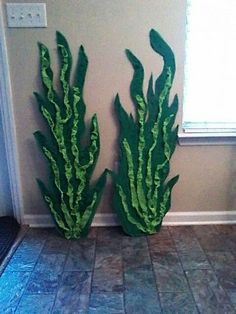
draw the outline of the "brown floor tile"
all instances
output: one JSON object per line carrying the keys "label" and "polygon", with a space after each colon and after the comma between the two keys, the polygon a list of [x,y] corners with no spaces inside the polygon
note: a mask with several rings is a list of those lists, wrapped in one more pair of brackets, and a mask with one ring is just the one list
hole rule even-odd
{"label": "brown floor tile", "polygon": [[213,226],[198,226],[164,227],[155,235],[139,237],[129,237],[123,233],[120,227],[104,228],[92,228],[87,238],[79,240],[65,240],[53,229],[29,229],[21,244],[14,254],[0,279],[0,312],[9,313],[25,313],[34,311],[34,302],[38,303],[37,311],[50,314],[69,313],[76,313],[79,307],[79,314],[140,314],[172,314],[176,313],[181,314],[227,314],[236,313],[236,225]]}
{"label": "brown floor tile", "polygon": [[216,275],[212,270],[194,270],[190,271],[185,271],[196,303],[201,314],[202,313],[210,313],[208,314],[214,313],[218,314],[225,313],[230,313],[234,314],[235,312],[231,303],[227,295],[221,285],[220,285]]}

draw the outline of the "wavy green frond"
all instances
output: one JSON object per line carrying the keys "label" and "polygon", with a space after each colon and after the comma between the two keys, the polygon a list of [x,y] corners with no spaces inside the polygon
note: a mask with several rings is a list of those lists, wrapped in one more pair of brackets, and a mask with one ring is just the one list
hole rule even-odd
{"label": "wavy green frond", "polygon": [[144,213],[145,214],[147,215],[147,202],[145,193],[143,185],[144,178],[143,175],[145,160],[144,152],[145,146],[145,140],[144,131],[145,121],[147,113],[147,106],[141,96],[137,95],[136,98],[138,105],[138,110],[137,108],[138,114],[139,132],[138,153],[138,161],[137,182],[137,192],[139,203],[139,205]]}
{"label": "wavy green frond", "polygon": [[174,55],[171,49],[168,45],[156,31],[150,30],[150,43],[153,50],[163,57],[164,64],[161,73],[155,82],[155,88],[152,74],[148,84],[146,99],[145,101],[143,90],[144,72],[143,66],[136,56],[130,51],[126,49],[126,54],[133,68],[134,72],[130,88],[131,98],[135,106],[136,112],[136,120],[124,110],[117,95],[114,105],[120,128],[119,136],[120,152],[120,164],[117,174],[111,174],[115,185],[115,194],[113,200],[113,205],[116,210],[124,231],[130,235],[136,236],[144,234],[152,234],[159,230],[163,219],[170,207],[171,193],[172,189],[178,178],[176,177],[166,183],[170,168],[170,160],[176,146],[177,134],[177,128],[173,128],[178,107],[178,99],[176,95],[171,105],[169,102],[169,97],[175,73],[175,64]]}
{"label": "wavy green frond", "polygon": [[41,180],[37,179],[37,182],[42,194],[44,199],[48,205],[51,211],[52,217],[56,223],[56,224],[61,231],[65,232],[66,230],[66,233],[69,229],[64,220],[64,218],[56,206],[55,202],[56,201],[51,198],[50,193],[47,189],[43,182]]}
{"label": "wavy green frond", "polygon": [[70,98],[70,82],[69,82],[72,63],[72,58],[70,50],[67,42],[64,36],[59,32],[56,33],[57,40],[58,54],[61,62],[60,79],[61,84],[63,92],[63,97],[64,97],[63,101],[65,108],[65,116],[62,120],[64,124],[65,123],[70,119],[72,114],[72,110],[69,98]]}
{"label": "wavy green frond", "polygon": [[[90,131],[88,135],[88,140],[89,144],[86,148],[82,143],[82,138],[85,128],[84,117],[85,119],[85,106],[83,98],[83,90],[88,63],[87,57],[82,46],[80,48],[75,80],[74,85],[71,85],[70,79],[72,66],[72,55],[66,38],[58,31],[56,37],[58,52],[60,63],[59,79],[61,84],[61,92],[55,92],[49,52],[46,46],[39,42],[40,64],[40,69],[42,82],[45,92],[44,96],[34,92],[40,111],[48,127],[49,131],[47,138],[38,131],[33,133],[49,165],[50,189],[46,188],[42,181],[37,180],[43,197],[60,232],[68,239],[75,238],[79,238],[87,235],[101,197],[102,192],[106,181],[106,171],[101,175],[98,186],[95,190],[93,186],[91,188],[91,177],[96,164],[100,149],[98,122],[95,114],[91,121]],[[62,99],[57,96],[62,94]],[[94,191],[91,195],[91,190]]]}
{"label": "wavy green frond", "polygon": [[119,194],[123,208],[125,215],[126,213],[126,218],[129,222],[130,224],[134,225],[141,231],[145,233],[145,227],[135,219],[134,219],[130,213],[129,209],[127,204],[126,195],[123,190],[121,186],[119,185],[117,185],[117,186],[119,193]]}
{"label": "wavy green frond", "polygon": [[131,97],[135,105],[136,103],[137,105],[137,100],[136,95],[138,95],[143,99],[144,99],[143,90],[144,71],[143,67],[141,63],[131,51],[127,49],[126,52],[126,54],[129,60],[133,67],[134,72],[130,87],[130,91]]}

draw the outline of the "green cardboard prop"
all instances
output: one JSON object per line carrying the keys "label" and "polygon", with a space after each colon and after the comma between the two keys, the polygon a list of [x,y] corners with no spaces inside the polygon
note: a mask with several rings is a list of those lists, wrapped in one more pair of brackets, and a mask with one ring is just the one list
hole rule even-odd
{"label": "green cardboard prop", "polygon": [[83,47],[81,46],[79,51],[77,67],[74,82],[74,86],[70,86],[70,77],[72,65],[72,58],[69,46],[65,38],[61,33],[57,32],[56,35],[57,46],[60,63],[60,81],[62,90],[61,95],[55,91],[53,81],[53,72],[50,65],[50,59],[49,52],[46,46],[39,42],[41,77],[44,89],[44,96],[34,93],[38,103],[40,111],[48,127],[48,135],[44,136],[41,131],[36,131],[34,135],[44,155],[48,162],[50,175],[48,188],[39,178],[37,181],[43,197],[50,210],[52,216],[59,231],[68,239],[75,238],[79,238],[87,235],[104,187],[106,180],[106,169],[94,185],[90,187],[90,181],[99,153],[100,147],[98,123],[95,114],[91,120],[88,144],[83,145],[83,136],[85,129],[85,105],[83,97],[83,88],[88,64],[88,60]]}
{"label": "green cardboard prop", "polygon": [[171,204],[171,191],[178,179],[178,175],[167,182],[166,181],[170,168],[169,162],[176,145],[178,127],[173,128],[178,107],[178,98],[175,96],[171,105],[169,105],[169,96],[175,72],[175,60],[172,50],[162,38],[155,30],[150,30],[150,39],[151,47],[163,58],[164,64],[161,74],[157,79],[153,89],[153,77],[150,77],[146,99],[143,92],[144,68],[138,59],[134,56],[130,50],[126,50],[126,54],[133,67],[134,73],[130,88],[130,92],[132,100],[135,106],[136,117],[135,118],[127,113],[122,106],[117,95],[114,104],[116,113],[119,123],[119,144],[120,148],[119,165],[118,173],[111,172],[115,185],[115,190],[113,200],[113,206],[117,212],[118,218],[125,232],[129,235],[134,236],[138,236],[146,234],[153,234],[158,231],[161,226],[163,218],[169,209]]}

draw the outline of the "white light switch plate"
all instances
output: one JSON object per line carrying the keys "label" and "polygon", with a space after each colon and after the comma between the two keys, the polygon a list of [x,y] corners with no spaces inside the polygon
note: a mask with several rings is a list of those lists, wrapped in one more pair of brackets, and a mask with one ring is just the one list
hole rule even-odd
{"label": "white light switch plate", "polygon": [[6,5],[7,15],[8,27],[13,27],[17,28],[24,27],[24,28],[31,27],[47,27],[46,7],[46,3],[7,3]]}

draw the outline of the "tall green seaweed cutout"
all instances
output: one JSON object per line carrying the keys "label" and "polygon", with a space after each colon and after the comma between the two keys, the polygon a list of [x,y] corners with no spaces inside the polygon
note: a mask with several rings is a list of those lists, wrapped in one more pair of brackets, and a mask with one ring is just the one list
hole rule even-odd
{"label": "tall green seaweed cutout", "polygon": [[48,136],[43,135],[41,131],[36,131],[34,135],[44,155],[48,162],[50,175],[48,188],[39,178],[37,181],[43,197],[50,210],[52,216],[58,229],[67,239],[83,237],[87,235],[101,197],[102,191],[106,182],[106,169],[94,185],[90,185],[90,180],[98,158],[100,148],[100,144],[98,124],[96,114],[91,119],[88,143],[83,145],[83,136],[85,129],[85,105],[83,97],[83,88],[88,64],[88,60],[82,45],[79,50],[78,61],[73,86],[70,85],[70,80],[72,64],[72,57],[70,49],[64,36],[58,31],[56,35],[57,49],[60,62],[60,73],[61,95],[55,91],[53,81],[53,73],[50,63],[50,57],[48,49],[44,44],[39,43],[41,79],[44,89],[44,97],[36,92],[34,94],[38,103],[40,111],[48,127],[49,132]]}
{"label": "tall green seaweed cutout", "polygon": [[111,172],[115,185],[115,190],[113,200],[113,205],[116,210],[119,219],[124,231],[131,236],[137,236],[145,234],[152,234],[158,231],[161,226],[163,218],[170,208],[171,202],[171,192],[178,179],[177,175],[166,183],[170,168],[169,162],[176,146],[177,134],[178,127],[173,128],[178,107],[178,99],[176,95],[171,105],[169,105],[169,95],[175,73],[175,62],[174,55],[171,49],[158,33],[154,30],[150,30],[150,39],[151,47],[163,58],[164,64],[161,74],[156,80],[153,88],[153,76],[150,77],[146,98],[145,97],[143,91],[144,70],[140,61],[134,56],[130,50],[126,50],[126,54],[133,67],[134,73],[130,88],[131,97],[135,106],[136,120],[132,115],[128,115],[121,105],[118,94],[115,100],[114,105],[120,128],[119,134],[120,156],[118,173]]}

